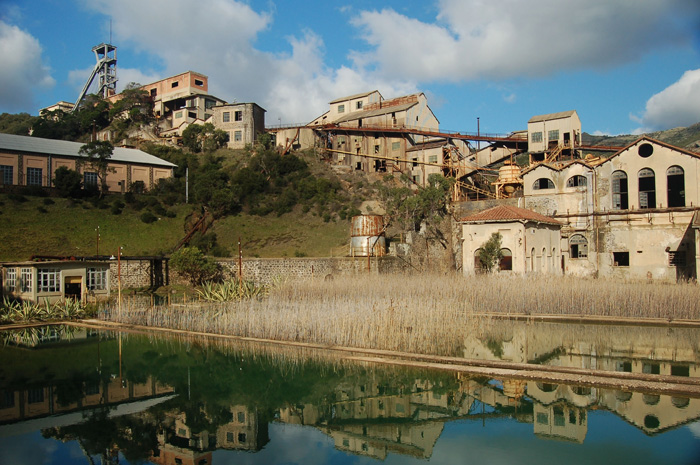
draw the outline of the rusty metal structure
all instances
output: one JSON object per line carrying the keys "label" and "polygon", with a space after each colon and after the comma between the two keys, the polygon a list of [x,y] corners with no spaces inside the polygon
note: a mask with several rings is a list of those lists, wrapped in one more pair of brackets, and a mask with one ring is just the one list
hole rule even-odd
{"label": "rusty metal structure", "polygon": [[357,257],[382,256],[386,255],[386,243],[385,234],[386,226],[383,215],[359,215],[353,217],[351,223],[351,233],[350,256]]}

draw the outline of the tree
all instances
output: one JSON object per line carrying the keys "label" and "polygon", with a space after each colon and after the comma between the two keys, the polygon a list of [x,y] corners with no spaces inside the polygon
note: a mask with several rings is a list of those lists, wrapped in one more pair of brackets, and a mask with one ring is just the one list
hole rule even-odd
{"label": "tree", "polygon": [[114,146],[108,141],[92,141],[82,146],[78,153],[87,157],[87,160],[79,160],[77,163],[78,168],[87,163],[95,170],[99,182],[101,197],[108,189],[106,178],[108,172],[115,172],[116,170],[109,166],[109,161],[113,153]]}
{"label": "tree", "polygon": [[500,233],[494,232],[488,240],[484,243],[479,251],[478,256],[483,266],[487,272],[491,272],[503,257],[503,254],[501,246],[502,237]]}
{"label": "tree", "polygon": [[175,271],[188,279],[192,285],[200,285],[206,281],[213,280],[219,275],[219,269],[216,263],[208,258],[196,247],[183,247],[171,255],[169,263]]}
{"label": "tree", "polygon": [[210,122],[203,125],[197,124],[191,124],[183,131],[182,136],[183,145],[195,153],[205,152],[209,153],[225,146],[228,141],[229,137],[227,132],[220,129],[216,129]]}
{"label": "tree", "polygon": [[79,198],[82,194],[82,177],[80,173],[63,166],[61,166],[55,171],[53,183],[63,197]]}

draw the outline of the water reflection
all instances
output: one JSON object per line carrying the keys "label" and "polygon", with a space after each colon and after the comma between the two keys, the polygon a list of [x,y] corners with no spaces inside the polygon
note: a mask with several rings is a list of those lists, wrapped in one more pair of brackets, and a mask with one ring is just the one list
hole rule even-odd
{"label": "water reflection", "polygon": [[[700,442],[688,428],[679,428],[700,420],[700,399],[512,379],[499,380],[432,371],[352,363],[324,352],[198,339],[130,335],[64,327],[3,333],[4,348],[0,352],[0,463],[9,463],[19,438],[33,437],[36,442],[57,440],[61,447],[78,447],[74,462],[133,463],[145,460],[155,464],[198,464],[229,463],[229,453],[254,452],[245,461],[271,463],[269,454],[278,447],[273,431],[280,425],[299,425],[308,439],[314,431],[327,437],[333,454],[350,454],[389,462],[394,457],[441,460],[447,430],[469,430],[475,424],[496,437],[520,425],[528,432],[517,440],[534,440],[529,449],[563,441],[581,448],[594,447],[601,433],[623,449],[640,446],[665,450],[671,443],[685,461],[699,449]],[[604,328],[601,335],[578,327],[571,328],[495,322],[486,331],[465,338],[465,354],[485,358],[615,370],[620,368],[652,374],[697,377],[697,333],[666,329],[656,334],[648,328]],[[645,437],[669,438],[665,442],[625,444],[625,435],[615,435],[630,424]]]}

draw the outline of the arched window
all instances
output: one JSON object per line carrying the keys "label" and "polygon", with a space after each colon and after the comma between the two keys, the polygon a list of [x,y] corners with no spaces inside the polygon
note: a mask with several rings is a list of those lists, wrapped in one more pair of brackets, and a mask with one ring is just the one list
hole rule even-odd
{"label": "arched window", "polygon": [[547,253],[546,248],[543,248],[542,251],[541,267],[541,271],[547,271],[548,265],[546,254]]}
{"label": "arched window", "polygon": [[480,254],[482,249],[480,248],[474,252],[474,269],[477,274],[482,273],[484,273],[486,269],[483,262],[480,257]]}
{"label": "arched window", "polygon": [[502,257],[499,264],[499,270],[505,271],[509,271],[513,269],[512,266],[512,253],[510,249],[505,248],[501,249]]}
{"label": "arched window", "polygon": [[539,178],[534,182],[533,186],[533,190],[537,190],[554,189],[555,187],[553,181],[547,178]]}
{"label": "arched window", "polygon": [[669,207],[681,207],[685,206],[685,194],[684,171],[680,166],[671,166],[667,171],[667,199]]}
{"label": "arched window", "polygon": [[579,234],[574,234],[569,240],[570,259],[576,259],[587,258],[588,252],[588,244],[586,239],[583,235]]}
{"label": "arched window", "polygon": [[644,168],[638,172],[639,190],[639,206],[641,209],[656,208],[655,177],[654,171],[648,168]]}
{"label": "arched window", "polygon": [[530,271],[534,271],[535,269],[535,258],[536,256],[534,247],[533,249],[532,247],[531,252]]}
{"label": "arched window", "polygon": [[615,171],[612,175],[612,208],[625,210],[629,208],[628,203],[628,181],[626,173],[623,171]]}
{"label": "arched window", "polygon": [[571,177],[567,180],[566,187],[585,187],[587,184],[587,180],[584,176],[578,175],[576,175]]}

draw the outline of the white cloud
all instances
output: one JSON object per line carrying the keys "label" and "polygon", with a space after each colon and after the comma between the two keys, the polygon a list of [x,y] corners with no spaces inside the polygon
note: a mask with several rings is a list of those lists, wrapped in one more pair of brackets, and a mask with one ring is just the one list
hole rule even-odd
{"label": "white cloud", "polygon": [[685,71],[680,80],[653,96],[647,101],[644,113],[640,118],[630,114],[632,120],[643,125],[634,132],[646,132],[690,125],[700,122],[700,74],[700,69]]}
{"label": "white cloud", "polygon": [[42,49],[37,39],[28,33],[15,26],[0,20],[0,80],[0,103],[4,111],[17,111],[35,105],[35,90],[42,88],[48,88],[53,86],[55,82],[42,58]]}
{"label": "white cloud", "polygon": [[[286,38],[293,49],[289,54],[262,52],[254,47],[257,36],[272,27],[273,13],[255,12],[247,3],[231,0],[211,0],[205,8],[188,0],[122,0],[118,2],[103,0],[84,2],[87,8],[102,12],[113,18],[115,43],[127,43],[163,62],[165,67],[163,78],[189,70],[201,72],[210,77],[209,88],[210,93],[229,102],[234,101],[256,102],[268,110],[266,118],[271,122],[281,118],[283,123],[307,122],[327,110],[329,101],[337,97],[367,90],[379,89],[385,97],[416,91],[415,85],[409,82],[377,78],[372,73],[353,67],[328,68],[324,63],[325,46],[322,38],[310,30],[301,31],[300,36]],[[123,69],[118,67],[119,82],[124,86],[127,79]]]}
{"label": "white cloud", "polygon": [[363,58],[387,76],[399,76],[420,81],[457,81],[480,79],[504,79],[523,76],[543,76],[570,69],[605,68],[636,60],[654,50],[674,44],[691,44],[694,25],[700,17],[700,4],[690,0],[616,0],[590,0],[583,2],[576,0],[535,0],[524,2],[517,0],[441,0],[435,23],[425,23],[388,9],[362,12],[354,19],[354,25],[362,30],[364,38],[373,49]]}

